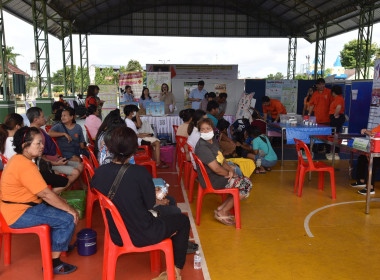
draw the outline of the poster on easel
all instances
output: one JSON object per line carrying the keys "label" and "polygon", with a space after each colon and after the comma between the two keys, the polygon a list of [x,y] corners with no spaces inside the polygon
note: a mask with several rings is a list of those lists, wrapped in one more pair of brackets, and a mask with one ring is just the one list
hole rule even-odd
{"label": "poster on easel", "polygon": [[272,99],[276,99],[280,100],[285,107],[288,113],[297,113],[297,100],[298,84],[298,80],[266,80],[266,86],[265,95]]}
{"label": "poster on easel", "polygon": [[198,87],[198,82],[184,82],[184,107],[185,109],[190,108],[192,108],[192,103],[189,99],[190,92]]}
{"label": "poster on easel", "polygon": [[128,72],[119,75],[119,86],[121,90],[120,91],[120,102],[123,102],[123,97],[125,86],[127,85],[131,86],[132,91],[134,95],[134,100],[137,101],[140,97],[142,92],[143,86],[143,73],[141,72]]}
{"label": "poster on easel", "polygon": [[150,96],[151,96],[153,101],[155,102],[159,102],[160,101],[160,97],[161,87],[163,83],[166,83],[169,87],[169,92],[172,90],[171,85],[171,73],[169,72],[147,72],[147,87],[149,88]]}
{"label": "poster on easel", "polygon": [[102,109],[102,117],[103,119],[107,116],[109,112],[117,108],[118,108],[118,89],[117,85],[98,85],[99,87],[99,91],[98,95],[99,99],[104,101],[104,103]]}
{"label": "poster on easel", "polygon": [[380,59],[376,59],[374,65],[374,74],[373,78],[372,95],[370,107],[369,117],[368,121],[367,130],[371,130],[376,127],[380,124]]}
{"label": "poster on easel", "polygon": [[155,116],[164,116],[165,114],[165,107],[164,102],[147,102],[146,109],[146,115]]}

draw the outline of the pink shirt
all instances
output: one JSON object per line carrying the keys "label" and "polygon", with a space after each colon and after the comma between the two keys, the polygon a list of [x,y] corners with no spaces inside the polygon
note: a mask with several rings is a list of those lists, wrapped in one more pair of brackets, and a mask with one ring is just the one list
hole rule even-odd
{"label": "pink shirt", "polygon": [[96,136],[99,128],[102,122],[99,117],[98,117],[94,115],[89,115],[85,120],[85,124],[89,131],[89,134],[90,132],[92,138],[95,139]]}

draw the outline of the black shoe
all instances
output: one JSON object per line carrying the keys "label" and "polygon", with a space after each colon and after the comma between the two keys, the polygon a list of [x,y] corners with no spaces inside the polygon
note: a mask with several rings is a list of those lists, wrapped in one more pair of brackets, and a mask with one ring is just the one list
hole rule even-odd
{"label": "black shoe", "polygon": [[187,254],[191,254],[196,252],[197,251],[199,246],[197,246],[199,245],[193,242],[189,241],[188,242]]}
{"label": "black shoe", "polygon": [[[363,189],[358,191],[358,193],[362,195],[366,195],[367,193],[367,188],[365,188]],[[375,194],[375,193],[374,189],[371,189],[370,193],[371,195],[374,194]]]}
{"label": "black shoe", "polygon": [[351,183],[350,186],[353,187],[366,187],[366,183],[364,183],[356,181],[355,183]]}

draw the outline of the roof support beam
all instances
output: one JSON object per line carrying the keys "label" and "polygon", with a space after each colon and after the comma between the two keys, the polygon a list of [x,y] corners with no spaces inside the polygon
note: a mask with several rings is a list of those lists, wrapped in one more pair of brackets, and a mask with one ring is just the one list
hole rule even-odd
{"label": "roof support beam", "polygon": [[4,27],[3,6],[0,1],[0,45],[1,49],[0,52],[1,64],[2,72],[1,70],[2,78],[3,98],[4,101],[7,101],[9,99],[8,80],[8,72],[6,54],[6,53],[5,32]]}
{"label": "roof support beam", "polygon": [[[72,36],[72,21],[65,21],[61,20],[61,35],[63,64],[64,82],[64,88],[65,96],[67,96],[68,90],[69,88],[73,96],[75,91],[74,84],[74,68],[73,59]],[[70,73],[70,78],[68,77]]]}
{"label": "roof support beam", "polygon": [[46,8],[46,0],[32,0],[33,25],[34,29],[34,37],[35,47],[37,80],[38,94],[40,98],[47,88],[48,93],[48,97],[51,98],[51,88],[50,65],[49,51],[48,36],[47,19]]}
{"label": "roof support beam", "polygon": [[288,60],[287,75],[287,79],[295,79],[296,71],[296,62],[297,44],[297,38],[289,38],[288,51]]}
{"label": "roof support beam", "polygon": [[88,37],[87,35],[79,34],[80,50],[80,60],[81,82],[81,86],[80,90],[81,94],[83,94],[85,89],[89,84],[90,83],[89,74],[88,52]]}
{"label": "roof support beam", "polygon": [[324,24],[319,24],[317,25],[316,36],[315,57],[314,66],[314,79],[317,80],[318,78],[322,78],[324,77],[325,67],[325,60],[326,44],[327,26],[324,22]]}
{"label": "roof support beam", "polygon": [[363,3],[361,6],[360,13],[358,35],[356,56],[356,64],[355,79],[369,79],[369,69],[371,57],[370,51],[371,49],[373,28],[374,14],[374,8],[373,4],[371,5],[367,5]]}

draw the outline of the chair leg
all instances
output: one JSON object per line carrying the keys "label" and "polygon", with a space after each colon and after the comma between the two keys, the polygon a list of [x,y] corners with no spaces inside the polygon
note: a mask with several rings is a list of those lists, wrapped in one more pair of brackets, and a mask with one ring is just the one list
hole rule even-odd
{"label": "chair leg", "polygon": [[108,229],[106,229],[106,232],[104,236],[104,245],[103,262],[103,271],[102,280],[107,280],[108,266],[108,258],[109,246],[110,238],[108,232],[107,234]]}
{"label": "chair leg", "polygon": [[175,271],[174,260],[173,250],[172,246],[167,246],[162,250],[165,252],[166,266],[167,273],[168,277],[168,280],[174,280],[176,279],[175,275]]}
{"label": "chair leg", "polygon": [[178,185],[181,186],[182,173],[184,164],[185,163],[181,160],[180,159],[179,165],[178,180]]}
{"label": "chair leg", "polygon": [[233,195],[234,202],[234,206],[236,229],[241,229],[241,219],[240,206],[240,202],[239,193],[237,192],[238,193]]}
{"label": "chair leg", "polygon": [[50,232],[50,229],[40,234],[38,234],[40,239],[41,253],[42,257],[43,269],[44,280],[52,280],[53,278],[52,258],[51,253],[51,245]]}
{"label": "chair leg", "polygon": [[199,227],[200,224],[201,216],[202,205],[203,195],[203,188],[202,188],[200,183],[198,183],[198,192],[197,199],[196,216],[196,223]]}
{"label": "chair leg", "polygon": [[329,173],[330,173],[331,185],[332,199],[334,200],[336,199],[336,195],[335,180],[335,172],[333,168]]}
{"label": "chair leg", "polygon": [[184,176],[184,183],[185,189],[188,189],[189,182],[190,172],[191,167],[191,163],[187,162],[183,165],[185,165]]}
{"label": "chair leg", "polygon": [[297,191],[299,181],[300,173],[300,166],[298,162],[298,164],[296,174],[296,178],[295,182],[294,193],[298,192]]}
{"label": "chair leg", "polygon": [[319,183],[318,188],[319,190],[323,190],[324,188],[324,176],[325,172],[321,171],[319,171]]}
{"label": "chair leg", "polygon": [[92,190],[88,190],[87,195],[86,215],[86,228],[91,228],[92,226],[92,214],[95,195],[90,191]]}
{"label": "chair leg", "polygon": [[189,203],[192,203],[193,199],[193,194],[195,179],[197,177],[197,173],[192,167],[191,172],[189,186]]}
{"label": "chair leg", "polygon": [[301,167],[300,170],[299,184],[298,191],[298,196],[301,197],[302,195],[302,191],[304,182],[304,178],[306,173],[306,170],[305,169]]}
{"label": "chair leg", "polygon": [[[108,250],[108,254],[107,271],[107,280],[111,280],[115,279],[116,262],[118,257],[116,253],[116,245],[112,244],[109,248]],[[109,242],[113,242],[112,241],[109,237]]]}
{"label": "chair leg", "polygon": [[175,167],[176,165],[176,164],[178,161],[177,157],[178,155],[179,146],[177,142],[175,150],[174,165]]}
{"label": "chair leg", "polygon": [[150,251],[151,265],[151,272],[160,272],[161,270],[161,254],[160,250],[153,250],[155,251]]}
{"label": "chair leg", "polygon": [[3,234],[4,246],[4,250],[3,248],[4,256],[4,264],[6,265],[10,265],[11,261],[11,234],[9,233],[5,233]]}

